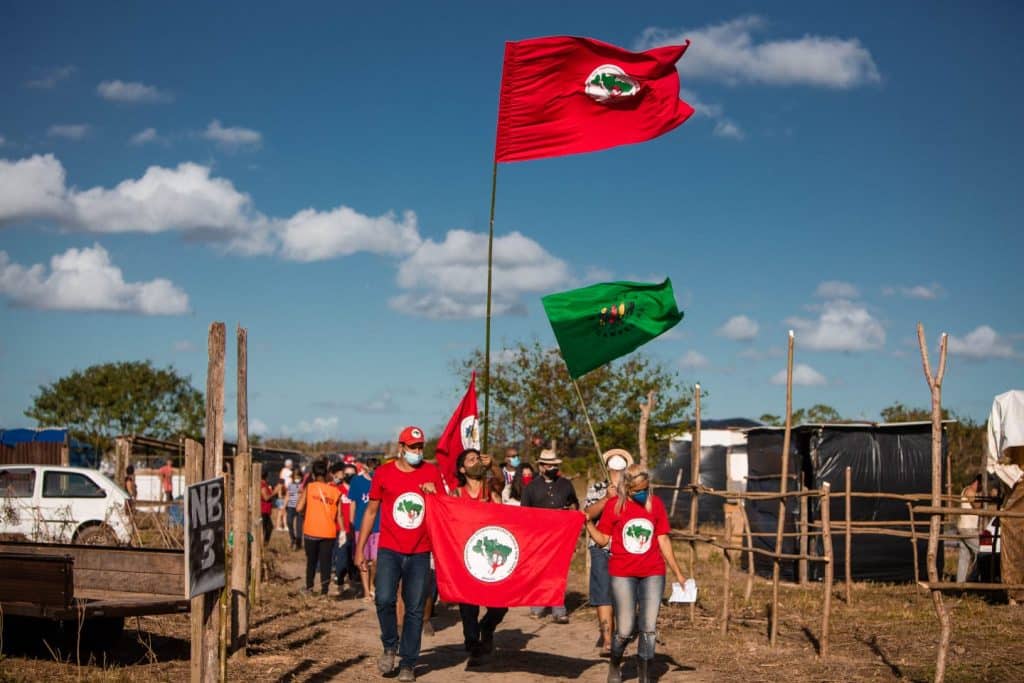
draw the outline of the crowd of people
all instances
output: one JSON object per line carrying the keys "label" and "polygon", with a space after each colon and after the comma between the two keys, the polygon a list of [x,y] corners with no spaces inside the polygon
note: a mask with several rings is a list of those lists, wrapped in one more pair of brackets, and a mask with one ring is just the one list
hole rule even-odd
{"label": "crowd of people", "polygon": [[[609,658],[608,682],[621,681],[621,665],[627,645],[637,639],[639,681],[651,681],[650,664],[655,652],[655,628],[668,568],[680,585],[684,579],[672,551],[667,513],[660,499],[650,493],[650,474],[623,449],[612,449],[602,456],[609,479],[589,488],[582,508],[571,480],[560,475],[561,460],[553,449],[541,449],[534,463],[521,457],[516,447],[505,448],[502,462],[472,447],[456,455],[455,481],[446,486],[439,467],[423,460],[425,439],[422,429],[409,426],[398,437],[399,456],[384,463],[347,456],[332,465],[320,459],[303,471],[287,460],[276,483],[264,479],[261,487],[263,531],[267,542],[275,529],[287,531],[292,549],[303,549],[306,557],[305,593],[328,595],[332,580],[342,592],[375,604],[383,649],[377,663],[382,676],[398,672],[398,681],[414,681],[423,633],[431,634],[430,616],[437,594],[430,539],[422,515],[398,514],[400,510],[422,510],[428,495],[450,495],[478,503],[579,511],[585,516],[591,560],[589,601],[598,612],[598,649]],[[509,608],[462,604],[458,605],[469,666],[479,665],[493,654],[494,635]],[[542,620],[549,609],[554,623],[570,623],[564,600],[560,604],[530,607],[530,616]]]}

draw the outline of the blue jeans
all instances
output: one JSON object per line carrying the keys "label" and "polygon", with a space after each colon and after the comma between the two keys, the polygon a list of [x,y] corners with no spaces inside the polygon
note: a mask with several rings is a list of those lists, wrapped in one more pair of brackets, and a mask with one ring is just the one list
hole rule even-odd
{"label": "blue jeans", "polygon": [[334,547],[332,553],[333,565],[336,582],[340,587],[343,583],[345,578],[348,573],[351,541],[347,539],[345,545],[339,546],[335,539]]}
{"label": "blue jeans", "polygon": [[[621,657],[627,644],[635,630],[639,630],[638,656],[642,659],[650,660],[654,658],[656,626],[658,614],[665,584],[664,574],[642,578],[611,576],[611,588],[616,630],[612,645],[612,657]],[[637,614],[639,610],[639,619],[637,624]]]}
{"label": "blue jeans", "polygon": [[286,507],[286,525],[288,529],[290,540],[293,547],[298,545],[302,537],[301,518],[294,507]]}
{"label": "blue jeans", "polygon": [[[381,631],[381,640],[385,650],[397,650],[401,667],[414,667],[420,652],[424,605],[427,597],[430,567],[430,552],[403,554],[381,547],[378,551],[375,584],[375,604]],[[398,632],[396,604],[399,583],[401,583],[405,612],[400,643]]]}
{"label": "blue jeans", "polygon": [[591,606],[608,606],[612,605],[609,570],[610,553],[603,548],[594,545],[589,547],[589,552],[591,560],[591,565],[589,579],[589,601]]}

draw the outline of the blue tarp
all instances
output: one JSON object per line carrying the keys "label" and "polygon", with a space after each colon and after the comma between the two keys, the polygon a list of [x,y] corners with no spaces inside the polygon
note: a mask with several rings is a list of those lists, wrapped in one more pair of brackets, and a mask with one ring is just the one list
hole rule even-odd
{"label": "blue tarp", "polygon": [[68,437],[68,430],[61,428],[31,429],[18,428],[16,429],[0,429],[0,444],[12,448],[17,444],[34,442],[49,443],[63,443],[67,440],[69,444],[69,464],[73,466],[97,468],[99,464],[99,459],[96,454],[93,446]]}

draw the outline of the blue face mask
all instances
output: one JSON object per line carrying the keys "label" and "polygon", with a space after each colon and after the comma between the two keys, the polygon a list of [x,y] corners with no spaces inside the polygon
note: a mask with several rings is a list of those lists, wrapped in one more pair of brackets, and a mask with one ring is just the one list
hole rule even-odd
{"label": "blue face mask", "polygon": [[422,463],[423,457],[422,453],[417,453],[409,451],[405,451],[403,455],[404,458],[409,465],[415,467],[419,466]]}
{"label": "blue face mask", "polygon": [[513,467],[519,467],[521,461],[519,456],[513,456],[508,459],[509,464]]}
{"label": "blue face mask", "polygon": [[639,505],[645,505],[648,497],[648,490],[643,490],[631,494],[631,498]]}

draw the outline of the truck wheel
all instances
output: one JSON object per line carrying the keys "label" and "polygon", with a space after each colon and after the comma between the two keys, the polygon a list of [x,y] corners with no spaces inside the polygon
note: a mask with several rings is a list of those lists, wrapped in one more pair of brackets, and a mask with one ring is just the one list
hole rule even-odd
{"label": "truck wheel", "polygon": [[117,545],[117,540],[113,531],[107,526],[103,524],[98,524],[81,529],[75,536],[75,543],[82,545],[102,545],[104,546]]}

